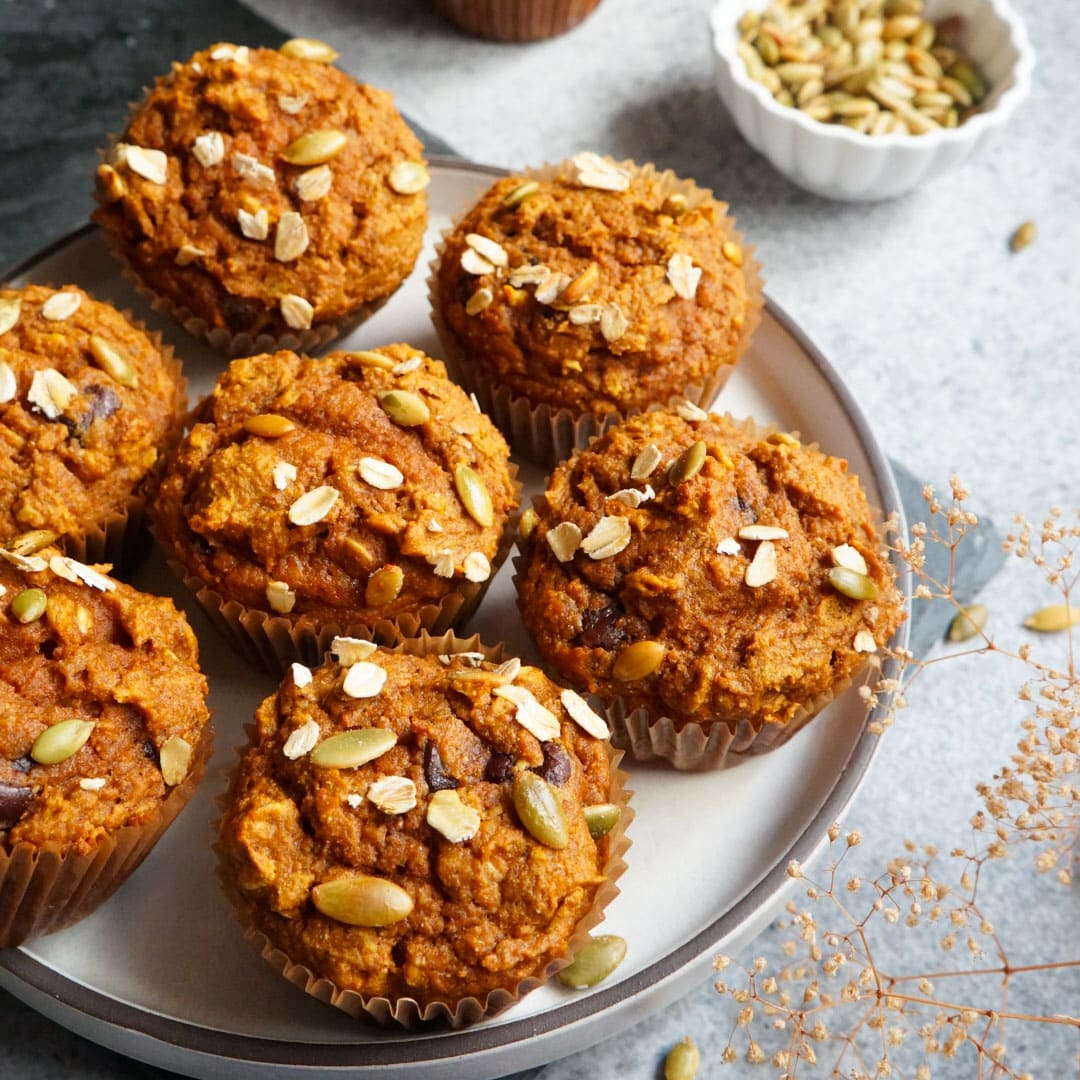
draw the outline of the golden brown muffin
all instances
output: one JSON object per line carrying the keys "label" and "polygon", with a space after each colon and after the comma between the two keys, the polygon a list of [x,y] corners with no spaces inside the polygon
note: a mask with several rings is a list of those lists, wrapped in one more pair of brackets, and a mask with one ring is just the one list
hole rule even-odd
{"label": "golden brown muffin", "polygon": [[465,379],[504,387],[533,404],[601,418],[613,412],[626,415],[701,386],[736,362],[752,301],[743,272],[744,248],[732,240],[725,206],[708,193],[646,167],[620,166],[587,152],[560,166],[547,178],[512,176],[498,180],[446,237],[433,288],[443,328],[463,355]]}
{"label": "golden brown muffin", "polygon": [[103,902],[139,862],[189,798],[206,764],[212,737],[196,640],[186,621],[169,600],[143,594],[49,548],[27,557],[0,551],[0,945],[7,946],[75,922]]}
{"label": "golden brown muffin", "polygon": [[[137,525],[142,502],[154,493],[167,449],[178,440],[185,406],[184,383],[170,349],[111,306],[95,300],[74,285],[59,290],[34,285],[0,292],[0,545],[29,530],[44,530],[59,537],[72,553],[84,558],[89,533],[99,532],[113,519],[134,512]],[[91,554],[117,559],[119,552],[105,549],[103,537]]]}
{"label": "golden brown muffin", "polygon": [[283,351],[234,361],[195,412],[193,426],[168,471],[153,510],[155,530],[167,553],[193,582],[245,607],[291,620],[347,627],[408,619],[407,632],[466,615],[449,601],[475,603],[507,549],[503,530],[518,498],[503,438],[460,388],[446,378],[444,365],[400,343],[364,353],[337,352],[318,360]]}
{"label": "golden brown muffin", "polygon": [[537,518],[517,576],[521,612],[542,654],[570,684],[659,717],[672,717],[676,731],[687,724],[747,726],[751,734],[797,722],[850,677],[892,634],[904,617],[893,575],[862,489],[844,461],[803,445],[785,432],[765,437],[751,425],[694,411],[682,416],[657,410],[623,422],[556,470],[535,509]]}
{"label": "golden brown muffin", "polygon": [[[389,999],[396,1018],[404,1020],[403,998],[419,1005],[419,1017],[465,1018],[462,1002],[472,998],[473,1013],[521,993],[551,973],[585,919],[595,924],[597,897],[614,895],[608,884],[622,795],[613,784],[609,744],[570,719],[556,686],[538,670],[511,660],[498,667],[475,652],[457,656],[390,653],[352,640],[335,645],[342,663],[329,659],[313,673],[299,664],[257,711],[256,727],[233,782],[220,830],[223,877],[245,923],[259,931],[290,960],[337,987],[335,1004],[348,1008],[340,993],[359,995],[366,1008],[373,999]],[[602,808],[605,828],[589,827],[584,808]],[[589,710],[588,725],[603,736],[603,721]]]}
{"label": "golden brown muffin", "polygon": [[182,316],[193,314],[211,330],[224,330],[235,351],[253,351],[261,334],[273,337],[336,325],[393,292],[410,271],[419,252],[426,221],[426,173],[420,144],[393,106],[389,93],[359,83],[329,64],[305,58],[293,42],[278,51],[220,44],[197,54],[158,80],[97,172],[100,209],[94,214],[139,280]]}

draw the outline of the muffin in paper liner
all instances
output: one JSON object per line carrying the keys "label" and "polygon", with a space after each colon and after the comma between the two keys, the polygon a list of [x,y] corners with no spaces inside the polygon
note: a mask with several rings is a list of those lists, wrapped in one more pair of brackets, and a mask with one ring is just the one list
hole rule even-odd
{"label": "muffin in paper liner", "polygon": [[[397,111],[388,92],[362,84],[331,64],[338,54],[326,45],[318,57],[305,55],[306,49],[259,49],[219,42],[174,67],[129,104],[125,133],[110,135],[96,171],[94,218],[125,277],[155,309],[230,358],[283,348],[313,353],[351,332],[378,311],[407,278],[421,249],[427,217],[425,189],[430,181],[421,143]],[[150,108],[174,109],[161,127],[169,133],[166,149],[126,142]],[[329,151],[306,147],[287,161],[285,155],[301,138],[342,130],[369,141]],[[196,218],[170,216],[167,207],[188,205],[187,190],[196,185],[217,226],[206,230]],[[260,134],[244,126],[244,113],[261,114],[269,101],[272,112],[262,123],[273,145],[263,146]],[[279,226],[286,214],[303,242],[288,243],[278,256]],[[137,257],[134,249],[150,240],[166,246],[151,259]],[[246,289],[230,290],[242,263],[252,271]],[[144,161],[146,151],[164,154],[164,166]],[[208,105],[198,100],[204,81],[214,99]],[[310,249],[319,265],[301,273]],[[150,121],[146,143],[162,137]],[[362,226],[348,227],[361,206]],[[221,104],[221,95],[237,98],[230,108]],[[265,246],[274,257],[261,266]],[[314,183],[319,169],[333,174]],[[224,119],[225,132],[212,129]],[[315,105],[322,113],[310,120]]]}
{"label": "muffin in paper liner", "polygon": [[[190,432],[171,462],[152,512],[152,529],[173,569],[197,597],[213,621],[248,659],[279,676],[291,661],[318,662],[334,635],[375,636],[383,643],[460,626],[474,611],[512,546],[521,485],[503,437],[448,376],[443,365],[407,345],[397,344],[359,352],[336,352],[317,360],[285,352],[235,360],[194,414]],[[294,509],[320,491],[333,498],[322,519],[294,519]],[[394,406],[420,409],[421,422]]]}
{"label": "muffin in paper liner", "polygon": [[0,940],[6,948],[75,923],[103,903],[143,859],[190,798],[205,771],[214,738],[194,633],[171,601],[140,592],[53,548],[24,556],[0,552],[0,627],[4,656],[0,693]]}
{"label": "muffin in paper liner", "polygon": [[559,35],[573,28],[586,19],[599,4],[598,0],[489,0],[434,0],[435,9],[453,22],[458,28],[474,36],[502,42],[531,42]]}
{"label": "muffin in paper liner", "polygon": [[[619,891],[614,883],[626,868],[624,856],[631,843],[625,832],[634,815],[628,803],[632,793],[625,786],[627,775],[617,767],[622,754],[605,743],[609,772],[608,800],[620,808],[617,824],[602,839],[606,849],[601,875],[606,879],[595,891],[589,911],[578,921],[562,952],[548,961],[542,970],[510,985],[494,987],[478,996],[421,1000],[406,996],[374,996],[341,985],[288,955],[253,922],[253,915],[226,867],[227,852],[220,835],[215,847],[219,857],[218,875],[224,891],[245,927],[245,935],[275,971],[311,996],[354,1017],[383,1026],[398,1025],[412,1031],[432,1024],[456,1029],[502,1012],[570,963],[575,953],[589,940],[590,931],[602,921],[604,910]],[[505,661],[504,645],[483,645],[478,634],[462,639],[451,633],[436,636],[423,633],[420,637],[399,642],[390,652],[415,656],[469,654],[471,663],[479,665],[480,659],[497,664]],[[235,796],[241,768],[239,761],[232,773],[227,790],[219,799],[222,815],[214,830],[219,831]],[[237,747],[237,754],[241,761],[248,747]],[[254,737],[253,728],[248,725],[249,741]]]}
{"label": "muffin in paper liner", "polygon": [[[620,177],[657,185],[660,202],[672,200],[683,208],[679,214],[691,213],[706,205],[723,215],[716,225],[723,237],[724,260],[741,270],[745,304],[732,354],[700,377],[681,384],[677,380],[652,399],[633,406],[595,411],[588,409],[589,391],[582,391],[583,401],[576,407],[540,400],[499,380],[498,375],[468,353],[468,348],[447,323],[440,297],[440,270],[448,240],[474,208],[461,213],[442,234],[429,267],[428,288],[432,319],[452,373],[470,390],[506,436],[515,452],[541,465],[553,466],[624,418],[651,406],[681,399],[705,408],[717,397],[746,349],[761,317],[764,300],[760,266],[727,212],[727,204],[715,200],[712,192],[667,170],[660,173],[651,163],[619,162],[586,152],[563,162],[515,173],[512,178],[523,185],[533,181],[545,183],[562,176],[599,176],[598,184]],[[589,324],[596,341],[589,345],[588,356],[604,356],[606,334],[598,311]],[[534,283],[528,282],[520,289],[512,289],[508,280],[515,267],[495,268],[493,282],[511,294],[526,295]],[[570,369],[560,377],[561,386],[569,387],[578,376]],[[528,376],[534,383],[554,378],[547,372]],[[559,295],[553,301],[552,311],[568,310]],[[574,310],[615,306],[586,302]],[[509,326],[514,316],[509,310],[502,321]],[[654,343],[647,339],[640,350],[648,352]],[[632,370],[626,381],[637,383]],[[474,251],[483,257],[483,244]],[[557,386],[546,390],[556,395]]]}
{"label": "muffin in paper liner", "polygon": [[[131,340],[139,338],[138,364],[146,364],[151,354],[160,361],[160,376],[171,388],[170,398],[161,402],[167,415],[156,438],[141,434],[146,452],[156,455],[128,492],[114,492],[100,516],[65,529],[62,522],[42,519],[39,526],[5,538],[0,530],[0,543],[22,554],[32,554],[38,548],[57,542],[69,556],[86,563],[107,563],[120,573],[132,565],[148,540],[143,528],[147,504],[154,496],[168,456],[181,440],[187,408],[186,379],[173,349],[157,332],[149,329],[127,309],[120,310],[73,285],[56,288],[34,284],[18,290],[0,290],[0,302],[18,300],[18,317],[0,333],[0,359],[7,353],[18,383],[18,357],[23,357],[37,372],[41,357],[61,366],[74,378],[76,362],[100,379],[89,384],[95,395],[79,394],[90,399],[90,412],[73,419],[62,409],[58,418],[82,439],[95,422],[109,423],[125,406],[140,410],[146,399],[125,402],[121,396],[142,394],[137,378],[134,386],[119,381],[89,349],[92,336],[112,345],[120,339],[119,358],[126,363],[132,355]],[[60,295],[79,297],[75,310],[62,318],[44,319],[40,312],[46,303]],[[78,344],[77,335],[64,333],[66,323],[84,306],[94,325],[85,328],[86,345]],[[109,436],[105,449],[119,451],[124,428]],[[78,362],[63,355],[63,345],[78,347],[81,355]],[[34,304],[31,330],[26,331],[26,302]],[[34,335],[38,329],[49,333],[49,341],[40,343]],[[48,471],[44,471],[37,483],[46,483]],[[40,407],[34,404],[32,415],[42,415]]]}
{"label": "muffin in paper liner", "polygon": [[0,843],[0,948],[13,947],[72,925],[94,912],[138,867],[187,803],[204,775],[213,747],[213,732],[207,727],[193,754],[190,770],[183,783],[171,789],[154,816],[142,824],[124,826],[105,836],[87,852],[68,850],[54,842],[39,846],[21,842],[9,848]]}
{"label": "muffin in paper liner", "polygon": [[[626,750],[633,759],[641,761],[663,760],[680,771],[705,771],[735,764],[747,757],[764,753],[783,745],[859,677],[865,674],[874,654],[885,644],[905,616],[895,585],[895,572],[885,543],[880,514],[868,506],[855,478],[846,477],[846,464],[823,455],[815,443],[801,444],[795,435],[777,430],[775,426],[762,426],[748,418],[739,420],[727,415],[693,420],[685,416],[678,419],[690,431],[678,433],[682,443],[689,442],[706,422],[719,422],[723,427],[710,433],[718,440],[726,430],[735,439],[774,447],[776,455],[809,453],[818,462],[835,463],[842,478],[854,480],[857,493],[851,505],[851,517],[844,522],[845,537],[837,537],[833,548],[850,547],[849,541],[856,541],[870,567],[868,572],[879,593],[874,602],[856,601],[835,595],[832,586],[822,585],[820,597],[810,591],[816,587],[809,576],[805,604],[810,605],[816,597],[821,606],[808,615],[810,629],[816,628],[820,613],[832,610],[829,605],[857,604],[844,617],[846,621],[838,624],[836,635],[842,630],[847,644],[832,640],[832,659],[819,674],[808,668],[799,679],[791,676],[777,685],[766,684],[758,688],[758,693],[727,691],[738,683],[722,666],[699,674],[705,686],[701,691],[701,699],[716,686],[722,687],[716,699],[727,703],[727,711],[697,717],[674,713],[662,703],[667,691],[660,689],[640,691],[635,697],[620,688],[633,682],[619,682],[612,666],[605,677],[593,674],[587,654],[598,647],[604,650],[605,656],[617,658],[626,648],[645,640],[661,645],[659,666],[643,678],[663,682],[671,683],[684,663],[692,670],[692,662],[678,653],[677,643],[692,633],[681,621],[667,628],[661,615],[651,620],[645,619],[646,607],[639,613],[628,613],[622,606],[621,593],[615,592],[616,586],[609,581],[611,610],[586,608],[581,616],[581,627],[586,627],[586,617],[595,618],[578,636],[588,635],[598,626],[601,637],[610,636],[602,643],[587,644],[575,651],[568,648],[563,656],[550,655],[537,637],[542,618],[554,619],[551,614],[562,607],[561,597],[581,586],[582,578],[572,578],[568,583],[558,580],[547,585],[548,601],[541,601],[537,585],[532,587],[530,599],[525,596],[524,580],[529,570],[531,546],[516,556],[514,582],[523,619],[550,670],[559,678],[585,693],[604,711],[612,731],[612,744]],[[735,532],[721,537],[710,536],[697,555],[678,550],[658,562],[650,561],[625,573],[635,573],[660,595],[666,587],[662,579],[664,566],[674,576],[669,585],[674,588],[675,579],[695,562],[704,565],[708,559],[741,559],[740,563],[731,564],[741,580],[736,587],[749,589],[744,576],[753,561],[751,557],[766,540],[754,537],[755,519],[746,538],[737,541]],[[709,608],[702,618],[714,631],[699,625],[693,651],[704,662],[719,658],[721,648],[730,649],[720,638],[730,632],[730,627],[751,624],[755,633],[766,626],[765,617],[734,613],[729,618]],[[575,456],[549,477],[545,494],[533,498],[536,523],[530,523],[529,545],[544,543],[555,518],[560,516],[558,507],[548,508],[547,495],[557,474],[570,475],[579,455]],[[626,428],[615,428],[607,440],[618,439],[634,428],[659,424],[658,433],[668,424],[678,427],[674,415],[655,409],[627,421]],[[679,459],[673,455],[657,462],[649,479],[658,486],[671,483],[666,471]],[[685,499],[700,505],[719,506],[722,499],[702,486],[701,490],[686,492]],[[780,654],[800,649],[799,642],[762,639]],[[645,435],[637,431],[634,443],[620,444],[610,455],[617,462],[629,446],[644,445]],[[637,636],[626,635],[623,624],[628,627],[636,614],[640,614]],[[783,605],[784,619],[794,621],[800,614],[798,607]],[[582,491],[595,481],[595,476],[570,482]],[[812,554],[824,574],[827,549]],[[545,522],[545,511],[548,517],[543,540],[531,534]],[[563,625],[560,632],[565,642],[574,639],[574,632]],[[789,538],[773,537],[767,541],[778,549]],[[755,702],[756,712],[749,711],[750,705],[739,714],[736,705]],[[743,661],[736,659],[729,664],[734,673],[743,669]],[[829,489],[823,486],[819,496],[824,503],[829,496]],[[847,560],[854,557],[841,551],[832,557],[834,561],[839,557]],[[575,549],[566,562],[585,557]],[[641,506],[647,508],[656,496],[642,499]],[[739,505],[739,514],[750,515],[750,508]],[[595,439],[588,449],[604,451]],[[771,516],[781,504],[777,502],[768,507]],[[627,511],[631,518],[639,512],[635,506]],[[695,473],[688,480],[673,486],[680,488],[694,479]],[[816,674],[820,684],[815,691],[812,680]],[[601,561],[620,553],[598,555]],[[795,517],[789,514],[788,524],[794,528]],[[753,656],[756,650],[747,644],[747,654]],[[753,588],[768,587],[773,578]],[[831,497],[839,498],[840,489],[833,489]],[[613,507],[609,496],[605,503],[605,510]],[[814,645],[808,642],[804,647],[812,653]],[[670,672],[665,666],[669,663],[675,665]],[[636,459],[632,453],[625,464]],[[826,518],[824,512],[816,525]],[[826,469],[828,464],[819,464],[819,468]],[[701,485],[713,482],[702,479]],[[693,526],[683,524],[687,531]]]}

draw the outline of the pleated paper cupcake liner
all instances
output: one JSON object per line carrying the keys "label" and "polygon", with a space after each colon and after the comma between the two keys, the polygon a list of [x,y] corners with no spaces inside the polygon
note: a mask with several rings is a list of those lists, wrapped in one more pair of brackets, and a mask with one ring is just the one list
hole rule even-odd
{"label": "pleated paper cupcake liner", "polygon": [[578,25],[598,6],[599,0],[548,0],[544,3],[537,3],[533,0],[435,0],[435,8],[468,34],[490,40],[505,42],[527,42],[541,40],[558,35]]}

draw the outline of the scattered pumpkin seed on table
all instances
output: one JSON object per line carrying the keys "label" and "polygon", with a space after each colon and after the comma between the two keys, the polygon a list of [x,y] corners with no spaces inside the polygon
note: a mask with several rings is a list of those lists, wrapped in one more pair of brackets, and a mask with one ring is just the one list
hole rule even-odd
{"label": "scattered pumpkin seed on table", "polygon": [[1027,628],[1046,633],[1060,632],[1080,623],[1080,606],[1072,606],[1065,604],[1054,604],[1039,609],[1025,619],[1023,625]]}
{"label": "scattered pumpkin seed on table", "polygon": [[664,1074],[665,1080],[693,1080],[697,1076],[700,1065],[700,1054],[692,1038],[687,1036],[675,1045],[669,1052],[665,1061],[665,1067]]}
{"label": "scattered pumpkin seed on table", "polygon": [[960,609],[951,621],[948,632],[948,640],[954,642],[961,642],[969,640],[981,633],[987,623],[989,615],[988,609],[984,605],[978,604],[973,604]]}
{"label": "scattered pumpkin seed on table", "polygon": [[1010,249],[1014,252],[1018,252],[1029,246],[1035,241],[1037,234],[1036,226],[1034,222],[1029,220],[1024,222],[1015,230],[1010,238]]}

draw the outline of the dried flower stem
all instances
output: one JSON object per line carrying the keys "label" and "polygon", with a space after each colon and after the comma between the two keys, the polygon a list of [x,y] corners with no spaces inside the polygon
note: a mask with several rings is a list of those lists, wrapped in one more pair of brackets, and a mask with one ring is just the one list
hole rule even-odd
{"label": "dried flower stem", "polygon": [[[832,857],[819,881],[792,862],[787,874],[804,885],[809,908],[788,903],[789,919],[780,924],[795,934],[780,946],[785,959],[773,975],[763,956],[740,969],[739,985],[719,981],[716,988],[739,1008],[722,1056],[725,1063],[742,1059],[755,1064],[770,1062],[780,1077],[795,1078],[801,1066],[813,1066],[823,1045],[835,1048],[831,1076],[862,1078],[894,1076],[929,1080],[933,1063],[973,1052],[976,1077],[1030,1080],[1005,1062],[1006,1024],[1033,1023],[1080,1030],[1080,1018],[1058,1012],[1042,1013],[1009,1008],[1015,978],[1080,969],[1080,958],[1014,964],[979,899],[989,869],[1018,843],[1034,842],[1037,871],[1056,870],[1059,882],[1070,885],[1080,849],[1080,690],[1072,632],[1068,631],[1065,670],[1034,658],[1027,643],[1010,651],[978,628],[976,645],[940,657],[918,660],[906,651],[895,652],[889,676],[860,692],[870,708],[892,693],[892,710],[903,708],[907,691],[924,672],[942,661],[993,653],[1020,661],[1028,677],[1018,696],[1032,711],[1022,722],[1016,752],[989,782],[976,785],[983,807],[972,816],[969,844],[950,849],[941,875],[937,848],[905,842],[905,852],[874,879],[841,878],[849,852],[862,840],[858,833],[829,829]],[[895,539],[892,550],[915,578],[915,599],[943,599],[962,609],[953,592],[958,548],[978,519],[963,506],[967,493],[954,477],[947,506],[927,487],[928,521],[911,527],[909,540]],[[1067,606],[1080,578],[1073,561],[1080,539],[1080,524],[1066,525],[1055,506],[1037,530],[1021,517],[1004,547],[1040,570]],[[973,959],[990,955],[997,961],[919,972],[893,971],[885,955],[888,928],[897,924],[909,930],[945,928],[937,943],[947,954],[962,946]],[[947,578],[940,582],[925,571],[926,542],[947,548]],[[944,979],[962,993],[938,997],[933,984]],[[894,719],[890,709],[874,730],[885,731]],[[715,967],[722,972],[732,961],[720,956]],[[994,1001],[979,1001],[989,990]],[[973,998],[963,1000],[970,983]]]}

